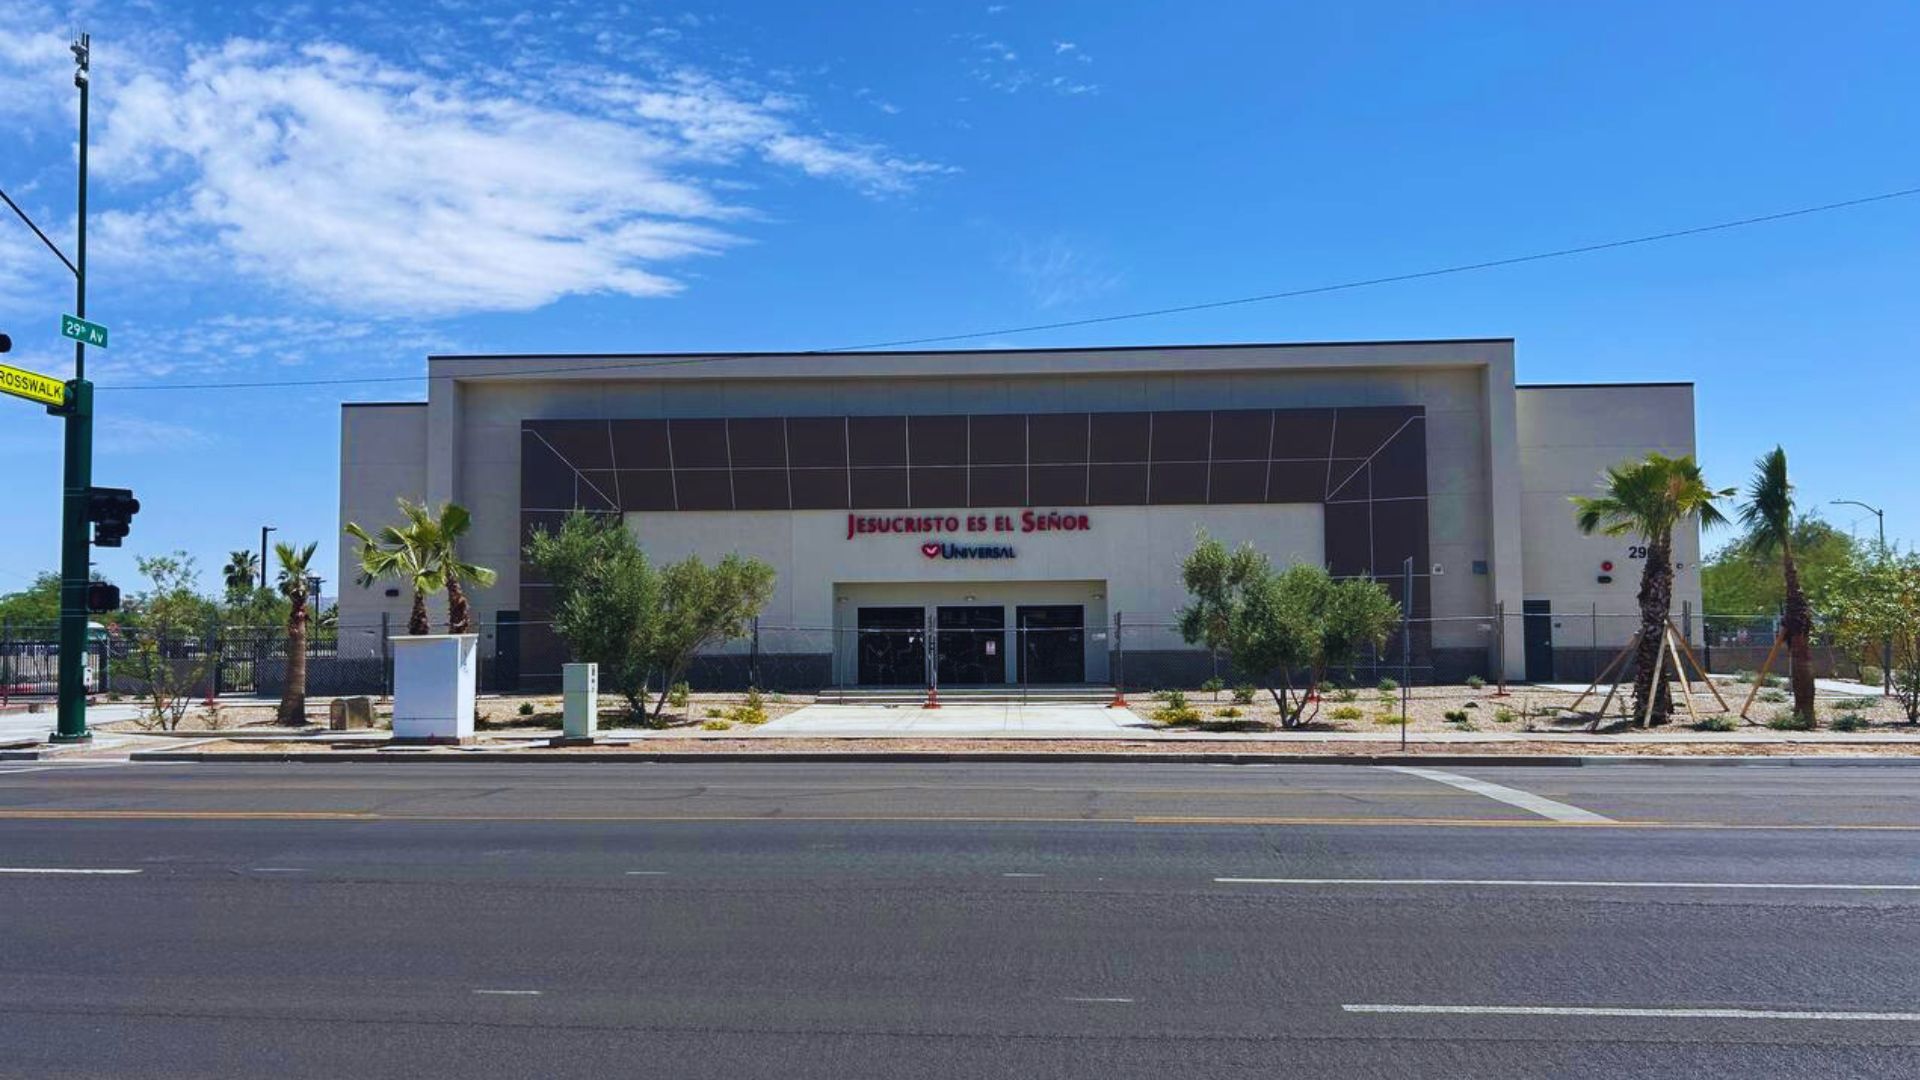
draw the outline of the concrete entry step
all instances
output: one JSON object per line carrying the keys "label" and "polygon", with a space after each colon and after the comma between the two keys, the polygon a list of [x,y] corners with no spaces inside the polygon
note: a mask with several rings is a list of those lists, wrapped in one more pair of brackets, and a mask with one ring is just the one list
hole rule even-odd
{"label": "concrete entry step", "polygon": [[[938,699],[942,704],[1007,705],[1025,704],[1044,705],[1108,705],[1116,694],[1112,686],[1075,685],[1067,686],[1049,685],[1023,688],[1016,686],[963,686],[938,689]],[[928,691],[923,687],[848,687],[824,690],[816,698],[821,704],[894,706],[924,704]]]}

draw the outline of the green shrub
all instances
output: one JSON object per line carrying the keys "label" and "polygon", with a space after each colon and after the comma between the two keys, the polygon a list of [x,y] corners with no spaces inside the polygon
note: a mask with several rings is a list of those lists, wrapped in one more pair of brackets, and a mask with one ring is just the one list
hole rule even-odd
{"label": "green shrub", "polygon": [[517,714],[521,716],[530,716],[534,714],[535,710],[534,705],[530,702],[522,702],[517,709]]}
{"label": "green shrub", "polygon": [[1486,684],[1486,680],[1477,674],[1468,676],[1464,684],[1471,689],[1477,691],[1483,689]]}
{"label": "green shrub", "polygon": [[1741,669],[1734,672],[1732,678],[1737,683],[1746,684],[1754,682],[1755,673],[1751,670]]}
{"label": "green shrub", "polygon": [[702,722],[701,726],[702,730],[717,731],[730,730],[732,725],[729,721],[722,719],[709,719]]}
{"label": "green shrub", "polygon": [[1788,699],[1785,693],[1776,689],[1767,689],[1760,692],[1758,698],[1761,702],[1775,704],[1784,702]]}
{"label": "green shrub", "polygon": [[727,711],[726,718],[735,722],[748,725],[756,725],[766,722],[768,718],[765,711],[762,697],[757,689],[750,688],[741,704]]}
{"label": "green shrub", "polygon": [[1833,707],[1836,711],[1845,712],[1861,712],[1870,711],[1879,703],[1879,699],[1870,697],[1855,697],[1836,700]]}
{"label": "green shrub", "polygon": [[1500,707],[1495,710],[1494,717],[1495,722],[1500,723],[1512,723],[1517,719],[1517,715],[1513,710],[1506,707]]}
{"label": "green shrub", "polygon": [[1392,712],[1377,713],[1372,719],[1375,724],[1390,726],[1401,726],[1406,722],[1399,713]]}
{"label": "green shrub", "polygon": [[1315,689],[1322,697],[1330,695],[1337,689],[1336,685],[1330,680],[1323,680],[1317,684]]}
{"label": "green shrub", "polygon": [[1771,729],[1785,731],[1812,731],[1815,726],[1813,716],[1796,713],[1790,710],[1784,710],[1767,720],[1766,726]]}
{"label": "green shrub", "polygon": [[1213,677],[1204,681],[1201,685],[1200,689],[1216,697],[1224,688],[1225,684],[1219,677]]}
{"label": "green shrub", "polygon": [[1885,678],[1884,669],[1876,665],[1866,664],[1860,664],[1858,671],[1858,682],[1869,685],[1882,685]]}
{"label": "green shrub", "polygon": [[1692,726],[1696,730],[1710,732],[1728,732],[1736,730],[1739,725],[1737,720],[1734,716],[1725,714],[1708,715]]}
{"label": "green shrub", "polygon": [[1234,704],[1244,706],[1253,704],[1257,691],[1256,687],[1251,684],[1243,684],[1234,687],[1232,691],[1232,700]]}
{"label": "green shrub", "polygon": [[716,707],[708,707],[703,710],[703,714],[707,717],[712,718],[717,718],[724,715],[723,710]]}
{"label": "green shrub", "polygon": [[1784,686],[1784,680],[1779,675],[1767,674],[1762,681],[1762,685],[1769,688],[1778,688]]}
{"label": "green shrub", "polygon": [[1384,677],[1377,683],[1377,688],[1381,694],[1389,694],[1398,692],[1400,685],[1397,681],[1389,677]]}
{"label": "green shrub", "polygon": [[1356,706],[1350,705],[1342,705],[1329,711],[1328,716],[1334,720],[1358,720],[1364,716],[1363,710]]}
{"label": "green shrub", "polygon": [[1356,701],[1359,695],[1359,691],[1355,688],[1349,687],[1342,687],[1335,692],[1334,696],[1334,700],[1343,703],[1350,703]]}
{"label": "green shrub", "polygon": [[1478,702],[1470,700],[1465,702],[1464,701],[1462,708],[1470,710],[1475,710],[1480,707]]}
{"label": "green shrub", "polygon": [[1463,724],[1467,722],[1469,718],[1468,713],[1462,709],[1451,709],[1444,712],[1444,719],[1449,722]]}
{"label": "green shrub", "polygon": [[1849,712],[1835,718],[1831,725],[1832,729],[1837,732],[1856,732],[1866,730],[1871,726],[1867,718],[1856,713]]}
{"label": "green shrub", "polygon": [[1242,710],[1238,707],[1229,705],[1216,711],[1215,716],[1224,719],[1236,719],[1241,718],[1244,714]]}
{"label": "green shrub", "polygon": [[677,709],[683,709],[688,706],[690,695],[690,685],[684,681],[679,681],[672,684],[669,689],[667,699],[670,706]]}

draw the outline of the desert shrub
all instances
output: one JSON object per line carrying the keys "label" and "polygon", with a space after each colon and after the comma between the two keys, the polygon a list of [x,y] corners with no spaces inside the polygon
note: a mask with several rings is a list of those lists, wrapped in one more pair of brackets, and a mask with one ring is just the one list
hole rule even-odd
{"label": "desert shrub", "polygon": [[1204,692],[1208,693],[1216,698],[1223,689],[1225,685],[1222,679],[1217,677],[1213,677],[1206,680],[1201,684],[1200,689]]}
{"label": "desert shrub", "polygon": [[1480,707],[1478,702],[1470,700],[1463,703],[1462,708],[1469,710],[1476,710]]}
{"label": "desert shrub", "polygon": [[709,718],[718,718],[724,715],[723,710],[717,707],[706,707],[703,711],[703,715]]}
{"label": "desert shrub", "polygon": [[531,702],[521,702],[517,709],[518,716],[530,716],[534,714],[535,708]]}
{"label": "desert shrub", "polygon": [[1765,689],[1757,696],[1761,702],[1773,704],[1781,703],[1787,700],[1786,694],[1782,691],[1775,689]]}
{"label": "desert shrub", "polygon": [[765,711],[763,698],[757,689],[750,688],[741,704],[727,711],[726,718],[735,722],[748,725],[756,725],[766,722],[768,717]]}
{"label": "desert shrub", "polygon": [[669,705],[677,709],[683,709],[687,707],[690,697],[690,685],[685,681],[677,681],[671,685],[666,696]]}
{"label": "desert shrub", "polygon": [[1726,714],[1708,715],[1693,725],[1695,730],[1709,732],[1727,732],[1736,730],[1739,726],[1736,718]]}
{"label": "desert shrub", "polygon": [[1389,677],[1383,677],[1377,684],[1378,691],[1383,694],[1389,694],[1398,692],[1400,685],[1397,681]]}
{"label": "desert shrub", "polygon": [[1451,709],[1445,711],[1443,715],[1446,721],[1453,723],[1465,724],[1469,718],[1468,713],[1463,709]]}
{"label": "desert shrub", "polygon": [[1790,710],[1783,710],[1766,721],[1766,726],[1771,729],[1785,731],[1812,731],[1815,726],[1813,716],[1797,713]]}
{"label": "desert shrub", "polygon": [[1363,717],[1364,713],[1359,707],[1351,705],[1341,705],[1330,710],[1328,714],[1332,720],[1357,720]]}
{"label": "desert shrub", "polygon": [[1752,670],[1741,669],[1734,672],[1732,677],[1734,682],[1742,684],[1748,684],[1754,681],[1755,674]]}
{"label": "desert shrub", "polygon": [[1391,712],[1376,713],[1372,720],[1376,724],[1387,726],[1401,726],[1406,722],[1400,714]]}
{"label": "desert shrub", "polygon": [[1860,664],[1858,671],[1858,682],[1869,685],[1878,685],[1884,682],[1885,674],[1884,669],[1880,666],[1868,664]]}
{"label": "desert shrub", "polygon": [[1334,700],[1343,703],[1351,703],[1358,699],[1359,693],[1356,688],[1348,687],[1342,687],[1337,690],[1334,695]]}
{"label": "desert shrub", "polygon": [[703,730],[716,731],[730,730],[732,726],[730,722],[724,719],[709,719],[702,722],[700,726]]}
{"label": "desert shrub", "polygon": [[1878,699],[1870,697],[1856,697],[1836,700],[1833,707],[1838,712],[1864,712],[1872,710],[1878,703]]}
{"label": "desert shrub", "polygon": [[1768,674],[1762,678],[1762,685],[1768,688],[1779,688],[1784,686],[1784,680],[1779,675]]}
{"label": "desert shrub", "polygon": [[1870,721],[1857,713],[1849,712],[1836,717],[1832,722],[1831,726],[1834,731],[1841,732],[1856,732],[1866,730],[1870,727]]}
{"label": "desert shrub", "polygon": [[1316,691],[1323,696],[1331,695],[1337,688],[1333,682],[1329,680],[1322,680],[1316,686]]}
{"label": "desert shrub", "polygon": [[1494,717],[1495,722],[1500,723],[1512,723],[1517,719],[1517,715],[1512,709],[1504,707],[1500,707],[1495,710]]}
{"label": "desert shrub", "polygon": [[1471,689],[1477,691],[1483,689],[1486,684],[1486,679],[1476,674],[1467,677],[1464,684]]}
{"label": "desert shrub", "polygon": [[1224,719],[1236,719],[1241,718],[1244,714],[1240,708],[1229,705],[1216,711],[1215,716]]}
{"label": "desert shrub", "polygon": [[1234,687],[1232,691],[1232,699],[1234,704],[1244,706],[1253,704],[1258,689],[1252,684],[1243,684]]}

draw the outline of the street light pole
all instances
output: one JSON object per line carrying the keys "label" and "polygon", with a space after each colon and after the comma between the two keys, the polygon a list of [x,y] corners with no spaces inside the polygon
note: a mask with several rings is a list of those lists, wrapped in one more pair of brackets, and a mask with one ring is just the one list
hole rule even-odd
{"label": "street light pole", "polygon": [[277,531],[277,527],[264,524],[261,528],[260,557],[260,588],[263,590],[267,588],[267,578],[268,566],[267,562],[268,544],[268,534],[273,531]]}
{"label": "street light pole", "polygon": [[[1886,542],[1884,524],[1884,510],[1856,500],[1836,499],[1831,501],[1831,505],[1848,505],[1860,507],[1874,514],[1877,520],[1878,544],[1879,552],[1883,558],[1886,553]],[[1890,694],[1892,690],[1891,651],[1890,640],[1883,639],[1882,656],[1883,694]]]}

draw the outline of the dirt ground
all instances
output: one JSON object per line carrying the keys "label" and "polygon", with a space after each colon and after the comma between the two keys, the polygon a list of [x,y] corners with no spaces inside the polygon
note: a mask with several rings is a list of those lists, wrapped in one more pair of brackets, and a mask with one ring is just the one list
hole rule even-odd
{"label": "dirt ground", "polygon": [[[1569,714],[1580,693],[1516,685],[1501,697],[1494,686],[1414,686],[1407,691],[1406,713],[1409,733],[1452,731],[1562,731],[1583,729],[1595,719],[1607,688],[1587,697],[1576,714]],[[1394,730],[1401,717],[1401,691],[1367,687],[1337,690],[1308,708],[1307,730],[1344,731]],[[1725,703],[1725,710],[1704,684],[1694,683],[1694,708],[1703,723],[1716,717],[1731,718],[1739,731],[1765,727],[1769,720],[1791,714],[1790,695],[1783,685],[1762,687],[1748,713],[1750,724],[1737,717],[1754,686],[1717,676],[1714,683]],[[1856,715],[1867,723],[1857,731],[1920,735],[1920,727],[1910,724],[1896,699],[1822,692],[1816,696],[1816,731],[1828,731],[1839,716]],[[1197,721],[1179,725],[1254,730],[1277,726],[1279,711],[1270,694],[1263,690],[1254,693],[1252,704],[1235,704],[1231,689],[1214,694],[1206,691],[1185,691],[1187,705],[1200,715]],[[1631,686],[1623,686],[1601,719],[1601,731],[1629,723]],[[1167,716],[1165,695],[1130,695],[1135,711],[1156,720]],[[1677,718],[1663,730],[1689,729],[1694,722],[1676,690]]]}
{"label": "dirt ground", "polygon": [[[719,724],[743,726],[779,717],[814,701],[812,695],[761,694],[762,720],[754,720],[738,711],[747,703],[745,693],[693,693],[683,708],[668,704],[661,715],[660,725],[668,728]],[[562,730],[562,704],[559,695],[482,696],[476,703],[476,731],[503,731]],[[277,707],[272,703],[222,703],[210,711],[204,704],[196,704],[175,730],[182,732],[273,729]],[[629,715],[623,699],[602,694],[599,721],[601,729],[639,727]],[[310,725],[326,725],[331,698],[309,698],[306,711]],[[391,701],[376,698],[374,719],[378,728],[390,728]],[[117,721],[100,727],[115,732],[153,731],[137,721]]]}

